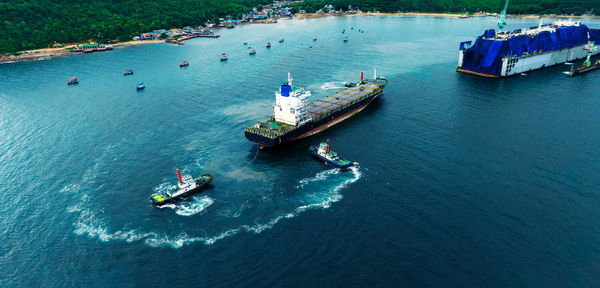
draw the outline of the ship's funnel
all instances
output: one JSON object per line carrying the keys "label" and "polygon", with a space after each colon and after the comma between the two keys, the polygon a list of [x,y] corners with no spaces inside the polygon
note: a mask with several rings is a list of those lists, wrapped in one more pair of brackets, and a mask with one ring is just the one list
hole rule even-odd
{"label": "ship's funnel", "polygon": [[182,183],[182,178],[180,170],[181,169],[177,169],[178,179],[179,179],[179,183]]}

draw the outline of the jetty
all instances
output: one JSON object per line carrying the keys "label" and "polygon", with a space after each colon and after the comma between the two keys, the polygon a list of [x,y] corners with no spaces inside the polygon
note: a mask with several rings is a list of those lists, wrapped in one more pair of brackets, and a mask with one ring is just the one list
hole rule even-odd
{"label": "jetty", "polygon": [[102,44],[95,43],[91,44],[86,44],[78,45],[74,47],[71,50],[71,52],[79,52],[88,53],[104,51],[113,50],[113,46],[112,45],[108,45]]}

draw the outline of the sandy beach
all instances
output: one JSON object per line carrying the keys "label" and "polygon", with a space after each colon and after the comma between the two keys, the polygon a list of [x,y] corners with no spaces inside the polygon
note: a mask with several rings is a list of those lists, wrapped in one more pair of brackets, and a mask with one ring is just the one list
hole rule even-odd
{"label": "sandy beach", "polygon": [[[45,48],[30,50],[20,51],[18,55],[0,55],[0,63],[8,63],[22,61],[44,59],[68,54],[72,53],[68,49],[81,44],[68,44],[63,47],[57,48]],[[127,46],[134,45],[149,44],[158,43],[165,43],[165,40],[145,40],[143,41],[130,41],[122,42],[111,44],[114,48]]]}

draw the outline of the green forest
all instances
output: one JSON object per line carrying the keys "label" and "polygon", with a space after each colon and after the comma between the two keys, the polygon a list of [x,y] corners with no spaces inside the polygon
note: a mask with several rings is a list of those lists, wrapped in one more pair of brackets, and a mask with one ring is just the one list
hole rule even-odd
{"label": "green forest", "polygon": [[256,5],[273,3],[269,0],[229,0],[225,1],[213,0],[33,0],[0,0],[0,53],[10,53],[23,50],[41,48],[51,46],[55,41],[59,43],[72,43],[90,40],[101,42],[130,40],[132,36],[139,33],[164,28],[183,27],[189,25],[201,25],[207,20],[214,20],[229,15],[236,18],[249,11]]}
{"label": "green forest", "polygon": [[[272,3],[271,0],[104,0],[31,0],[27,1],[11,0],[0,0],[0,53],[12,53],[23,50],[48,47],[55,43],[72,43],[90,40],[101,42],[129,40],[133,36],[139,33],[156,29],[199,25],[208,20],[215,20],[229,15],[238,18],[256,6]],[[295,5],[292,11],[303,10],[313,13],[327,4],[334,5],[336,9],[347,9],[348,5],[366,11],[395,12],[401,11],[422,12],[474,12],[479,11],[500,12],[505,1],[499,0],[314,0],[309,0]],[[600,11],[600,1],[578,0],[512,0],[509,7],[509,14],[583,14],[589,11]]]}

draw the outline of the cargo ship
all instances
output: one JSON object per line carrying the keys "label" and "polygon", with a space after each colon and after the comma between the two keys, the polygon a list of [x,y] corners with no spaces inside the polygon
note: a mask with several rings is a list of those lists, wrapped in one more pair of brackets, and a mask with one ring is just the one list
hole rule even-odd
{"label": "cargo ship", "polygon": [[291,75],[288,72],[288,81],[281,86],[279,91],[275,92],[276,100],[274,106],[274,113],[269,120],[261,121],[250,127],[245,127],[245,135],[247,139],[256,143],[262,148],[267,148],[311,136],[347,119],[361,111],[371,102],[383,94],[383,90],[387,84],[387,80],[383,77],[377,77],[375,71],[373,79],[364,79],[361,72],[361,81],[343,89],[333,94],[309,103],[310,91],[293,86]]}
{"label": "cargo ship", "polygon": [[459,48],[459,55],[457,71],[491,78],[511,76],[579,59],[585,58],[587,54],[585,47],[588,40],[600,45],[600,29],[591,29],[580,22],[566,21],[558,21],[551,24],[543,24],[541,20],[538,26],[518,29],[511,31],[502,31],[506,24],[505,17],[508,4],[508,0],[498,22],[498,33],[493,29],[486,30],[483,34],[476,39],[474,44],[470,41],[461,42]]}

